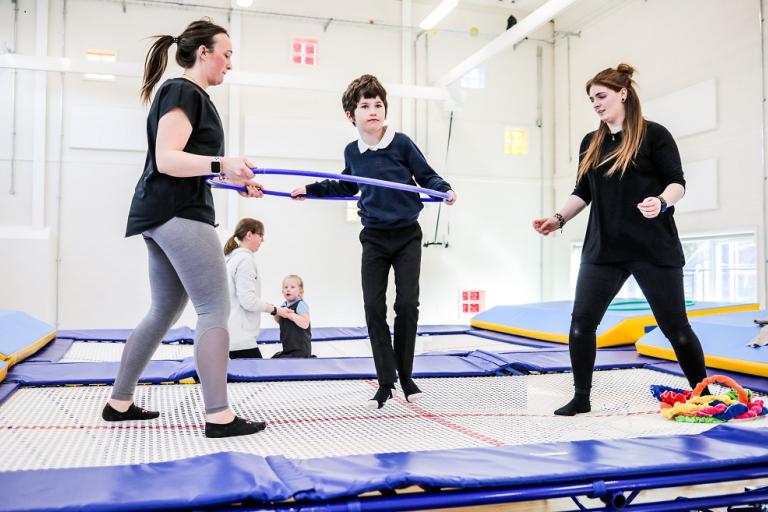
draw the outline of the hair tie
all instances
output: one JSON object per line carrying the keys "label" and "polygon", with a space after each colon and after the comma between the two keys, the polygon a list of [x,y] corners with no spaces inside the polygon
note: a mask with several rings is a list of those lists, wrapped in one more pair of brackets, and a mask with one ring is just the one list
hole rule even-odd
{"label": "hair tie", "polygon": [[178,37],[173,37],[173,38],[172,42],[178,44],[180,40],[180,38]]}

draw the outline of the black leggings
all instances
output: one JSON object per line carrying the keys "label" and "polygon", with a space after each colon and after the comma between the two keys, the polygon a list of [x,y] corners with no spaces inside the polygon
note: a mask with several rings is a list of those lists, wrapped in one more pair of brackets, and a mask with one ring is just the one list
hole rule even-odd
{"label": "black leggings", "polygon": [[255,347],[255,348],[230,351],[229,356],[230,359],[253,358],[263,358],[262,354],[259,347]]}
{"label": "black leggings", "polygon": [[662,267],[643,262],[601,265],[582,263],[579,272],[569,337],[569,348],[576,392],[588,394],[591,386],[596,353],[596,331],[609,305],[629,276],[633,275],[648,301],[659,328],[671,343],[679,363],[692,388],[706,377],[704,355],[699,340],[689,325],[685,308],[682,267]]}

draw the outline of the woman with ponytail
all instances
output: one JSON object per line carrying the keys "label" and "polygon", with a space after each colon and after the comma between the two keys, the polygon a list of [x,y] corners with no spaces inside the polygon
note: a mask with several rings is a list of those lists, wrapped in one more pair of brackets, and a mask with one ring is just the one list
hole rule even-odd
{"label": "woman with ponytail", "polygon": [[[152,101],[147,120],[148,150],[143,173],[136,186],[128,218],[126,236],[141,234],[148,248],[151,303],[148,313],[128,338],[110,399],[101,414],[105,421],[150,420],[159,416],[159,412],[136,407],[132,399],[139,378],[165,334],[181,315],[189,299],[198,315],[194,342],[196,366],[205,406],[205,436],[217,438],[252,434],[265,428],[265,423],[238,418],[229,406],[227,392],[227,371],[229,347],[228,319],[229,307],[225,262],[215,227],[215,211],[211,192],[204,179],[212,173],[219,173],[236,183],[253,178],[252,163],[242,157],[224,157],[224,131],[217,111],[206,90],[223,82],[224,76],[231,67],[232,46],[226,30],[207,19],[192,22],[179,36],[158,35],[146,58],[141,98],[146,104],[166,68],[168,50],[175,45],[175,60],[184,70],[182,76],[168,80],[159,87]],[[261,197],[260,185],[250,184],[246,196]]]}
{"label": "woman with ponytail", "polygon": [[234,233],[227,241],[224,248],[228,278],[230,310],[229,324],[230,340],[230,358],[263,358],[257,343],[260,328],[261,313],[275,313],[278,309],[272,304],[261,299],[261,280],[253,256],[259,249],[264,240],[264,226],[262,222],[251,218],[243,218],[238,223]]}
{"label": "woman with ponytail", "polygon": [[634,67],[622,63],[615,69],[609,68],[600,72],[587,82],[586,91],[600,122],[597,130],[586,135],[582,140],[576,185],[572,194],[552,217],[533,220],[533,229],[545,236],[561,227],[591,203],[591,207],[577,282],[569,336],[569,348],[576,394],[569,403],[554,412],[558,415],[572,415],[591,411],[590,394],[596,351],[596,330],[612,300],[630,275],[634,276],[649,304],[659,327],[672,344],[679,363],[690,385],[694,387],[707,376],[702,348],[687,319],[683,283],[684,256],[673,216],[674,206],[685,194],[685,183],[679,152],[671,134],[661,125],[644,119],[633,79]]}

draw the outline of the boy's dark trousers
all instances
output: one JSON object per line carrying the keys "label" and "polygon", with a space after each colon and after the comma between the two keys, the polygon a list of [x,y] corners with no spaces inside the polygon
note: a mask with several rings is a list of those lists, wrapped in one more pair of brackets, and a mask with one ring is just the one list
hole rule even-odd
{"label": "boy's dark trousers", "polygon": [[[418,222],[406,227],[390,229],[363,228],[359,236],[362,247],[361,275],[366,319],[379,385],[390,385],[396,383],[398,373],[401,380],[411,378],[418,319],[419,277],[420,273],[422,232]],[[396,314],[394,328],[394,347],[386,319],[387,314],[386,293],[390,268],[394,268],[396,293],[394,308]]]}

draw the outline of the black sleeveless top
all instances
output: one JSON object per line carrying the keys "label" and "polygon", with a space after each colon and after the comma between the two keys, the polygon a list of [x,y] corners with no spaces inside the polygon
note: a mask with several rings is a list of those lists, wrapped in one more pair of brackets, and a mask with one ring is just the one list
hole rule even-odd
{"label": "black sleeveless top", "polygon": [[[311,357],[311,324],[307,329],[303,329],[290,320],[282,318],[280,322],[280,339],[283,350],[272,357],[283,357],[307,358]],[[295,303],[288,306],[287,307],[296,312],[301,300],[297,300]]]}

